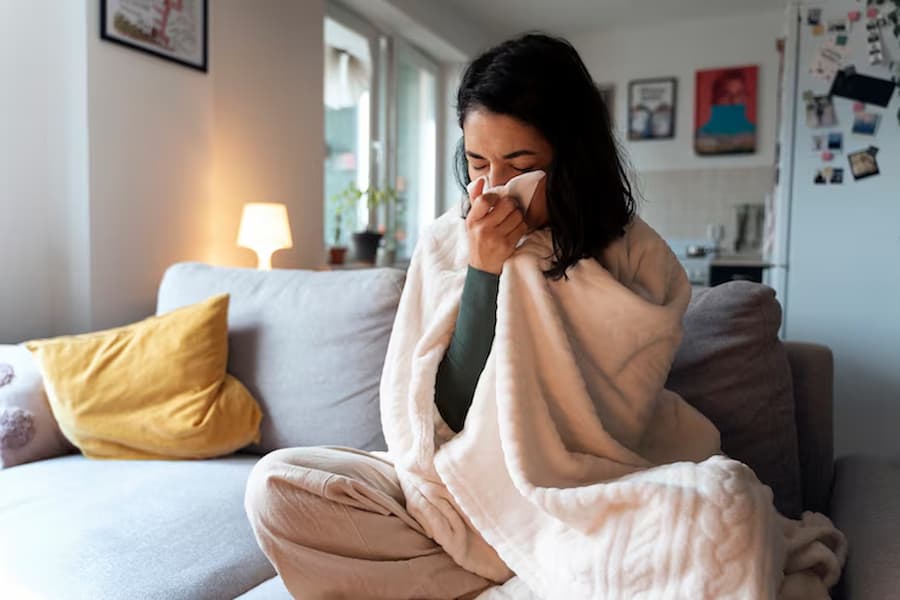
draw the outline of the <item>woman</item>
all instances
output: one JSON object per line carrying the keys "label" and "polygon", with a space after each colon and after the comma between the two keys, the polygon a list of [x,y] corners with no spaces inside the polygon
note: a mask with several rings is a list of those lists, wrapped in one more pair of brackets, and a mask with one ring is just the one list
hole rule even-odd
{"label": "woman", "polygon": [[[457,174],[462,185],[475,181],[464,209],[468,258],[460,306],[449,345],[435,376],[434,405],[444,421],[444,439],[464,429],[473,394],[489,353],[495,330],[498,285],[506,262],[525,236],[539,230],[552,235],[552,251],[544,275],[551,281],[566,281],[567,272],[583,260],[600,260],[606,247],[623,235],[634,217],[635,203],[610,126],[607,107],[580,57],[566,40],[531,33],[492,48],[472,62],[465,71],[457,95],[457,115],[464,135],[457,153]],[[344,448],[283,448],[264,457],[254,469],[248,482],[245,506],[259,543],[296,598],[472,598],[489,586],[506,581],[514,574],[474,530],[467,538],[465,552],[478,563],[468,570],[434,539],[432,530],[407,511],[407,500],[392,463],[385,456]],[[494,188],[535,169],[546,172],[525,212],[515,198],[482,193],[488,183]],[[463,516],[458,522],[472,528]]]}

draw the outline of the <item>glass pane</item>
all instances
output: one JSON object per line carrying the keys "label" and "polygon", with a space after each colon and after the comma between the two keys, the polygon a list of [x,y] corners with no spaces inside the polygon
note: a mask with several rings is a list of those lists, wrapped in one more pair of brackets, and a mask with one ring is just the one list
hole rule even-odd
{"label": "glass pane", "polygon": [[410,258],[420,230],[435,218],[436,198],[436,79],[431,72],[404,58],[401,52],[397,59],[397,178],[396,185],[399,195],[396,237],[398,258]]}
{"label": "glass pane", "polygon": [[324,213],[325,241],[328,246],[347,246],[351,233],[364,227],[368,216],[362,200],[356,209],[343,216],[338,227],[334,197],[352,183],[364,191],[369,185],[370,174],[369,153],[371,137],[369,104],[372,86],[372,62],[367,39],[362,35],[329,18],[325,18],[325,131],[326,153],[324,168],[324,180],[325,208]]}

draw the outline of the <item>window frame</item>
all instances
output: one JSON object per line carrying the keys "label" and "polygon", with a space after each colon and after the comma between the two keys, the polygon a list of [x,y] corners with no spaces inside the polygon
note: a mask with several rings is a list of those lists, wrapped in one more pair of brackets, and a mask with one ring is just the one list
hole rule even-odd
{"label": "window frame", "polygon": [[[334,1],[325,2],[325,16],[358,33],[367,40],[372,61],[372,90],[370,94],[370,111],[369,185],[375,187],[395,186],[398,173],[398,159],[397,146],[399,135],[397,124],[396,71],[397,60],[403,58],[426,70],[434,77],[435,85],[435,182],[433,211],[436,216],[441,214],[444,196],[444,178],[446,171],[443,165],[445,133],[444,122],[447,112],[443,100],[445,92],[444,67],[440,61],[418,48],[413,43],[387,28],[379,27],[360,15]],[[377,209],[372,209],[368,216],[368,225],[375,227],[378,223]]]}
{"label": "window frame", "polygon": [[440,63],[400,36],[393,36],[388,39],[387,61],[389,66],[387,80],[388,93],[387,100],[388,131],[387,144],[387,181],[396,182],[399,169],[398,147],[399,141],[399,127],[397,114],[398,104],[397,97],[397,69],[400,60],[404,60],[428,72],[433,78],[435,83],[434,96],[435,133],[434,163],[433,168],[435,176],[433,194],[434,204],[431,208],[435,216],[440,216],[443,203],[442,193],[443,187],[442,182],[444,171],[441,167],[443,138],[443,123],[445,116],[441,100],[444,94],[443,85],[443,70]]}

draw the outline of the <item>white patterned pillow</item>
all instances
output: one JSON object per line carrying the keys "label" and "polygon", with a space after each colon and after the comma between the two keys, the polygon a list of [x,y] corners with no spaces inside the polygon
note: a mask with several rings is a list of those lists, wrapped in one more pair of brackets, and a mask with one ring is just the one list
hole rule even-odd
{"label": "white patterned pillow", "polygon": [[77,450],[63,436],[52,413],[44,391],[41,373],[30,352],[24,346],[0,345],[0,469],[62,455]]}

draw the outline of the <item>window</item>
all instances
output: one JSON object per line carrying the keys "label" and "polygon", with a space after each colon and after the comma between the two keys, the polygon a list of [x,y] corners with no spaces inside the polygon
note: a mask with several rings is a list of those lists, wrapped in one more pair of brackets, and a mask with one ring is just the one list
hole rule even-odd
{"label": "window", "polygon": [[[421,230],[435,218],[439,201],[437,175],[439,106],[439,64],[400,38],[383,34],[363,20],[334,5],[329,5],[324,31],[325,53],[325,240],[327,245],[348,246],[353,232],[369,228],[383,233],[382,246],[396,251],[396,258],[402,261],[410,258]],[[393,211],[381,209],[369,212],[363,198],[352,213],[341,219],[340,232],[336,227],[336,205],[331,199],[353,182],[360,189],[393,187],[399,194]]]}
{"label": "window", "polygon": [[342,217],[340,230],[336,226],[335,214],[337,207],[330,199],[352,183],[363,190],[369,187],[373,177],[371,160],[372,134],[373,91],[375,87],[375,69],[371,34],[350,26],[329,16],[325,18],[324,40],[325,140],[326,154],[324,172],[325,211],[325,236],[327,245],[346,246],[353,230],[364,227],[369,220],[364,206],[358,206],[356,212]]}
{"label": "window", "polygon": [[396,153],[396,159],[394,163],[396,187],[400,195],[399,203],[402,209],[398,215],[397,230],[397,257],[410,258],[420,231],[435,218],[437,207],[437,182],[436,177],[437,155],[437,97],[438,65],[409,45],[399,40],[395,40],[394,49],[394,99],[396,115],[393,143]]}

